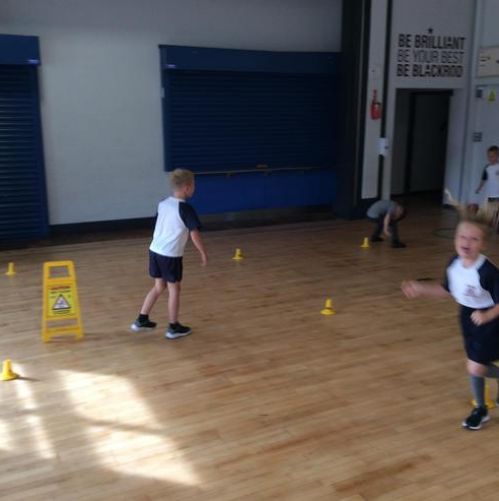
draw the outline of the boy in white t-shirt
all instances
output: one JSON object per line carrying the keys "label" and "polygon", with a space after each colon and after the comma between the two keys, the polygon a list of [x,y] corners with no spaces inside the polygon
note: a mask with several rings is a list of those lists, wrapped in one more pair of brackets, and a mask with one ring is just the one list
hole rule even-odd
{"label": "boy in white t-shirt", "polygon": [[201,224],[193,207],[185,201],[194,194],[195,189],[194,174],[190,171],[182,169],[176,169],[169,175],[174,194],[160,202],[158,206],[158,214],[152,241],[149,250],[149,273],[155,281],[154,285],[146,296],[139,315],[130,328],[136,332],[156,328],[156,323],[149,320],[149,314],[157,300],[167,287],[169,295],[168,301],[169,326],[165,334],[165,338],[172,339],[189,335],[191,331],[190,327],[182,325],[178,321],[181,285],[183,270],[182,258],[187,241],[190,237],[201,256],[202,266],[207,265],[207,254],[200,233]]}
{"label": "boy in white t-shirt", "polygon": [[498,227],[499,205],[499,147],[495,145],[488,147],[487,153],[488,163],[484,168],[481,180],[476,192],[477,195],[482,189],[485,184],[486,186],[486,198],[489,209],[493,214],[492,225],[497,228]]}

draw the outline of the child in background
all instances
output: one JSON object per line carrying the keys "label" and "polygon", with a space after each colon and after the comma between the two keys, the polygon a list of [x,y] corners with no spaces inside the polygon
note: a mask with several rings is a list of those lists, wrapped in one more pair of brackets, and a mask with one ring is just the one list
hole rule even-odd
{"label": "child in background", "polygon": [[146,296],[139,315],[130,328],[136,332],[155,328],[157,324],[149,319],[149,313],[166,287],[169,293],[168,302],[169,326],[165,334],[166,339],[174,339],[188,335],[192,332],[190,327],[180,324],[178,320],[183,265],[182,258],[185,246],[190,237],[201,256],[202,265],[207,265],[207,256],[201,236],[199,232],[201,224],[193,207],[185,201],[194,195],[195,188],[194,175],[190,170],[176,169],[171,174],[170,179],[173,190],[173,195],[160,202],[158,208],[158,214],[152,241],[149,251],[149,272],[154,281],[154,285]]}
{"label": "child in background", "polygon": [[495,145],[488,147],[487,153],[488,163],[484,168],[479,186],[476,190],[476,194],[479,194],[485,184],[486,186],[486,197],[488,208],[492,215],[492,224],[496,229],[498,228],[499,210],[499,147]]}
{"label": "child in background", "polygon": [[457,255],[452,258],[446,270],[446,275],[443,285],[427,284],[415,281],[404,282],[401,288],[409,299],[423,296],[438,298],[453,297],[460,306],[459,314],[464,346],[467,356],[467,368],[470,378],[471,387],[477,406],[462,423],[463,427],[472,430],[479,430],[483,424],[490,419],[485,403],[484,378],[499,378],[499,367],[493,363],[499,359],[499,270],[480,252],[484,249],[490,218],[480,214],[467,212],[456,229],[454,244]]}
{"label": "child in background", "polygon": [[397,223],[405,217],[406,213],[405,209],[399,204],[390,200],[379,200],[370,207],[367,212],[367,216],[370,221],[374,222],[376,226],[371,238],[371,242],[379,242],[384,240],[380,237],[383,234],[391,238],[392,246],[394,248],[404,248],[407,246],[399,240],[398,227]]}

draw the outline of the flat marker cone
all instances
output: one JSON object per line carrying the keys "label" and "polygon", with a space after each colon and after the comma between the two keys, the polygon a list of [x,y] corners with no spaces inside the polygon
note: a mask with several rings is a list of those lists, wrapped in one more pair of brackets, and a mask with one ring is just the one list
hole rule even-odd
{"label": "flat marker cone", "polygon": [[321,314],[326,316],[333,315],[336,313],[333,308],[332,300],[333,299],[329,298],[327,299],[326,299],[324,308],[321,310]]}
{"label": "flat marker cone", "polygon": [[236,261],[240,261],[244,259],[244,257],[241,249],[239,248],[238,247],[235,251],[235,255],[231,258]]}
{"label": "flat marker cone", "polygon": [[361,248],[366,249],[370,248],[369,239],[368,237],[365,237],[361,246],[360,246]]}
{"label": "flat marker cone", "polygon": [[4,274],[7,276],[12,276],[16,275],[15,267],[14,262],[9,262],[8,265],[7,272]]}
{"label": "flat marker cone", "polygon": [[3,369],[1,377],[2,382],[3,381],[8,381],[16,379],[19,377],[18,374],[14,373],[12,369],[11,362],[12,361],[8,359],[3,361]]}
{"label": "flat marker cone", "polygon": [[[485,383],[485,401],[487,409],[492,409],[496,407],[496,404],[490,395],[490,388],[488,383]],[[477,408],[477,402],[474,400],[472,400],[472,405]]]}

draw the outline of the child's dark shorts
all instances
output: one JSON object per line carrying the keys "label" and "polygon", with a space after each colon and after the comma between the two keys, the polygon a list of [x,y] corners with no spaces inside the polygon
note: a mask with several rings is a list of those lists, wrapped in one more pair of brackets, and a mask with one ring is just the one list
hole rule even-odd
{"label": "child's dark shorts", "polygon": [[166,282],[173,283],[182,281],[183,271],[183,257],[169,257],[161,255],[149,250],[149,273],[152,278],[161,278]]}
{"label": "child's dark shorts", "polygon": [[499,318],[477,327],[471,320],[471,315],[476,309],[460,306],[460,321],[464,344],[468,359],[481,364],[487,364],[499,360]]}

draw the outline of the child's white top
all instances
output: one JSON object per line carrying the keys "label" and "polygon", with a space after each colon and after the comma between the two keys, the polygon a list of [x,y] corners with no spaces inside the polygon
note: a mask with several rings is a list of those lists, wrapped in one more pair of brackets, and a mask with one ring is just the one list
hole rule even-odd
{"label": "child's white top", "polygon": [[494,164],[490,164],[485,167],[483,172],[482,179],[484,181],[486,181],[486,191],[487,197],[494,198],[499,197],[499,163]]}
{"label": "child's white top", "polygon": [[193,207],[183,200],[173,197],[169,197],[158,204],[158,213],[152,243],[151,241],[150,250],[161,255],[171,257],[182,257],[184,252],[185,246],[188,240],[190,231],[200,229],[201,224],[197,215]]}
{"label": "child's white top", "polygon": [[498,270],[484,255],[480,255],[473,265],[468,267],[464,266],[461,259],[457,256],[454,257],[447,268],[445,280],[443,285],[445,289],[449,291],[458,304],[475,309],[482,309],[492,307],[499,302],[499,274]]}

